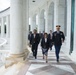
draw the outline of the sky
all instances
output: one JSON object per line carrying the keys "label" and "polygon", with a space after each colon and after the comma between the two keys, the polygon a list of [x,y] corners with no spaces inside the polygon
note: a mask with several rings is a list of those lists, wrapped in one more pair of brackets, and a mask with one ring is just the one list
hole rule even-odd
{"label": "sky", "polygon": [[1,11],[5,9],[10,6],[10,0],[0,0],[0,11]]}

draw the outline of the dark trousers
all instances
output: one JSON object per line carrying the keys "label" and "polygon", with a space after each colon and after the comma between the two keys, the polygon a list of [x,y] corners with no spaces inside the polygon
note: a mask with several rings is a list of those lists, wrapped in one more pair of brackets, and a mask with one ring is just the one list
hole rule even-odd
{"label": "dark trousers", "polygon": [[50,43],[50,50],[52,50],[52,43]]}
{"label": "dark trousers", "polygon": [[60,54],[61,45],[57,46],[55,46],[55,52],[57,60],[58,62],[59,58],[59,52]]}
{"label": "dark trousers", "polygon": [[36,59],[37,56],[37,52],[38,44],[32,44],[32,48],[33,56],[35,56]]}
{"label": "dark trousers", "polygon": [[51,42],[53,42],[51,38],[50,40],[50,44],[49,47],[50,45],[50,50],[52,50],[53,43]]}

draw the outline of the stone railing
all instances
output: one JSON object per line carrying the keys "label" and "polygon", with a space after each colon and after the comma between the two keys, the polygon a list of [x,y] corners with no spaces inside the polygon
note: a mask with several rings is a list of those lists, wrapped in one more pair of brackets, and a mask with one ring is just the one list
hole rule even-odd
{"label": "stone railing", "polygon": [[0,47],[3,47],[7,42],[7,40],[3,38],[0,38]]}
{"label": "stone railing", "polygon": [[5,48],[3,47],[7,44],[7,40],[3,38],[0,38],[0,63],[0,67],[6,63],[5,59],[9,52],[9,50],[2,50],[1,48]]}
{"label": "stone railing", "polygon": [[9,50],[0,50],[0,67],[4,65],[6,63],[6,59],[5,59],[8,55],[9,54]]}

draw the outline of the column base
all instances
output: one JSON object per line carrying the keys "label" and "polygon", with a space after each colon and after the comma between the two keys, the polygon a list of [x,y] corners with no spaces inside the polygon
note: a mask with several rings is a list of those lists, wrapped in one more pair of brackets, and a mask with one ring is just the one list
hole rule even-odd
{"label": "column base", "polygon": [[7,68],[13,65],[18,63],[19,62],[25,62],[29,54],[29,50],[26,49],[25,52],[24,52],[20,54],[11,54],[7,57],[4,59],[6,60],[5,64],[5,68]]}
{"label": "column base", "polygon": [[71,57],[72,61],[76,63],[76,57],[75,59],[76,55],[76,51],[75,50],[71,53]]}

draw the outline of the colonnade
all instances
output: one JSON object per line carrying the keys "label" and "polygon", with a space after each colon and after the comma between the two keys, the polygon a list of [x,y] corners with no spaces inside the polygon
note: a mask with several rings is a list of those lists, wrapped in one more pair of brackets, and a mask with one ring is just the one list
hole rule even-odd
{"label": "colonnade", "polygon": [[[1,33],[1,37],[10,37],[10,50],[9,57],[7,58],[8,60],[12,58],[17,59],[21,59],[19,60],[27,58],[28,51],[27,48],[27,39],[29,27],[29,18],[30,16],[30,22],[31,26],[30,24],[31,28],[30,31],[34,31],[32,30],[37,28],[38,32],[40,31],[42,32],[44,31],[49,33],[50,30],[54,31],[56,30],[56,26],[57,24],[61,25],[61,30],[65,33],[66,37],[66,46],[69,52],[70,46],[70,40],[71,32],[67,32],[70,31],[71,31],[71,0],[67,0],[67,4],[66,5],[66,0],[49,0],[49,3],[48,1],[45,3],[47,4],[42,7],[38,9],[37,8],[38,12],[35,13],[35,10],[32,15],[28,16],[30,15],[27,13],[29,13],[28,9],[29,11],[29,7],[28,4],[29,6],[28,0],[11,0],[11,6],[9,15],[1,17],[0,18],[0,23]],[[76,52],[75,48],[76,42],[74,42],[74,50],[72,54],[74,54],[74,52]],[[38,20],[37,18],[38,25],[35,24],[37,24],[36,21],[36,17],[38,14]],[[75,33],[76,31],[74,30],[74,40],[76,40],[75,38],[76,34]],[[5,24],[6,26],[6,35],[5,32]],[[75,3],[76,5],[76,0]],[[66,11],[67,9],[67,13]],[[76,16],[75,17],[76,19]],[[76,26],[75,27],[76,29]]]}

